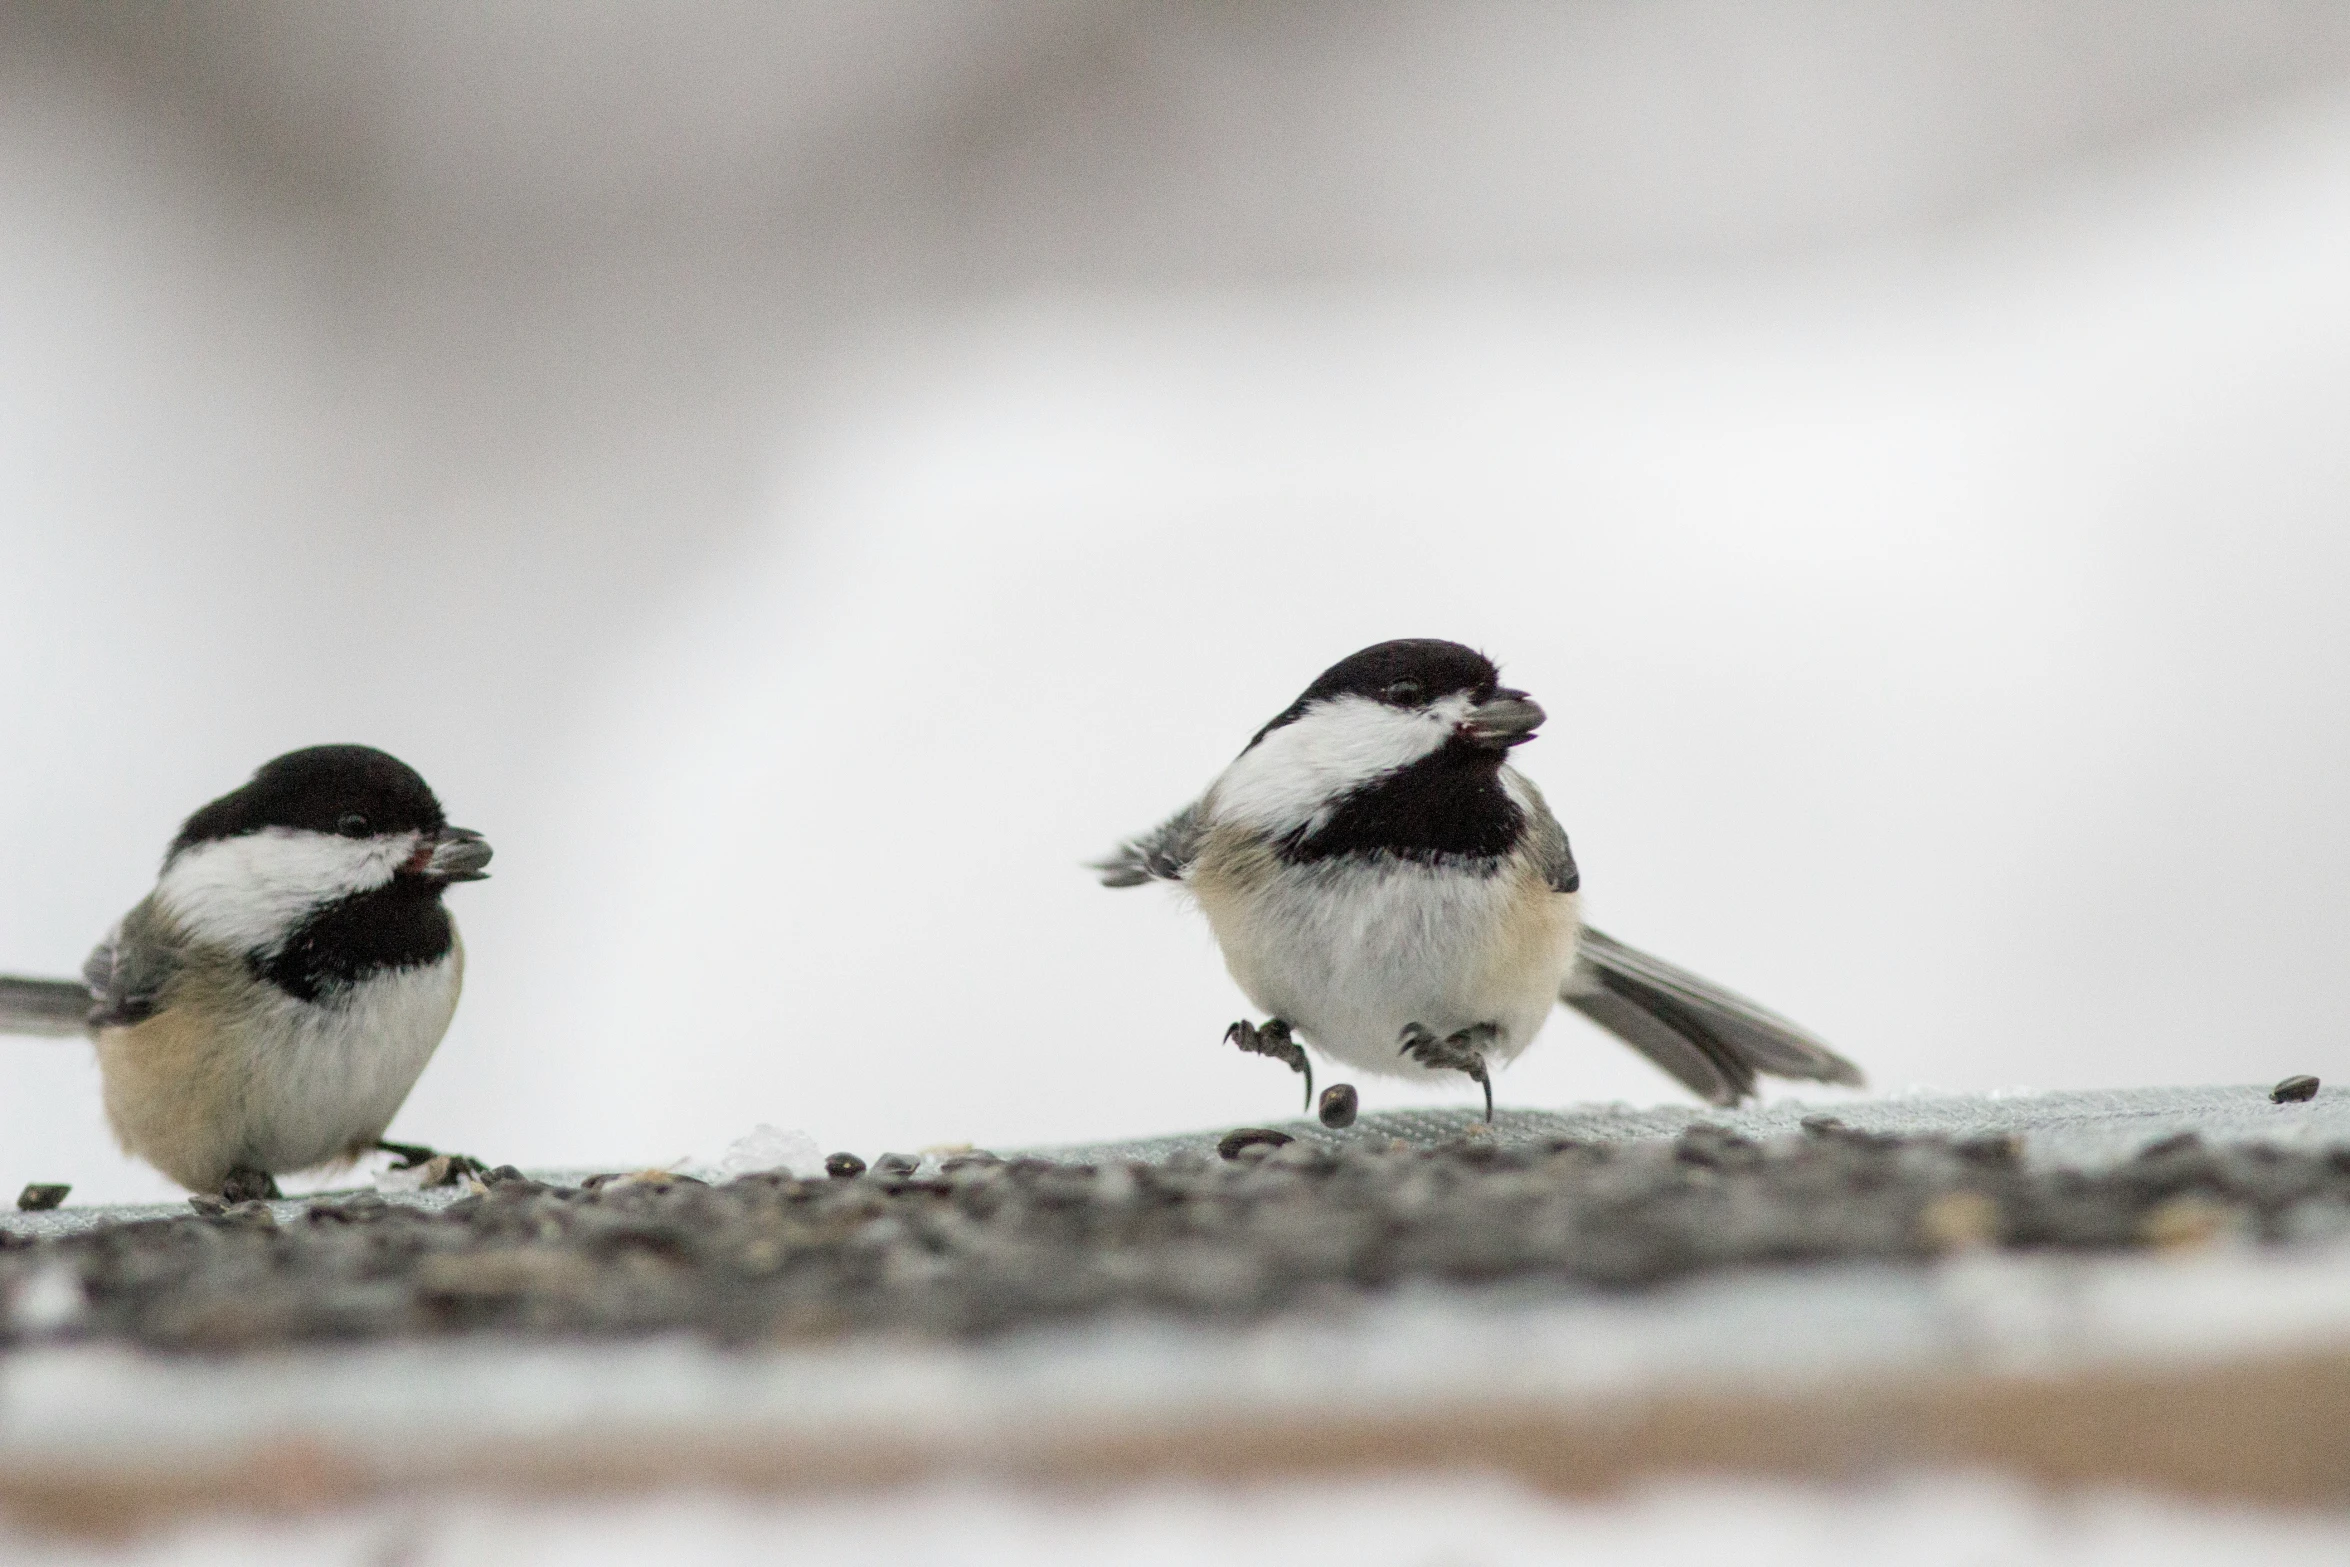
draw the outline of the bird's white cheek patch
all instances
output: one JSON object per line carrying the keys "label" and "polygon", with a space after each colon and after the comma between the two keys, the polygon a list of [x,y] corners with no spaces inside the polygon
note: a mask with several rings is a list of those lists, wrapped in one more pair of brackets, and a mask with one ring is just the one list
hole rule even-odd
{"label": "bird's white cheek patch", "polygon": [[194,845],[171,859],[158,883],[157,897],[164,910],[191,934],[238,952],[274,948],[309,911],[332,900],[386,884],[415,846],[417,834],[361,839],[274,827],[257,833]]}
{"label": "bird's white cheek patch", "polygon": [[1458,694],[1421,710],[1405,711],[1361,697],[1341,697],[1316,705],[1300,718],[1267,735],[1227,769],[1211,790],[1214,817],[1276,835],[1320,824],[1338,800],[1363,785],[1420,759],[1443,745],[1470,705],[1467,696]]}

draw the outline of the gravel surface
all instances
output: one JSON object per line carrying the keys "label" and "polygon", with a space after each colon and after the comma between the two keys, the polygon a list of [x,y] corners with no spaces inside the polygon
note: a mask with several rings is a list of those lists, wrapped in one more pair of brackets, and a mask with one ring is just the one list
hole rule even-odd
{"label": "gravel surface", "polygon": [[721,1344],[784,1343],[875,1332],[953,1339],[1132,1312],[1237,1322],[1405,1284],[1512,1281],[1567,1290],[1632,1290],[1716,1270],[1836,1261],[1919,1261],[1976,1247],[2099,1252],[2189,1246],[2224,1238],[2275,1244],[2350,1236],[2350,1146],[2221,1142],[2179,1132],[2096,1169],[2044,1165],[2011,1133],[1871,1132],[1817,1115],[1790,1132],[1757,1137],[1701,1121],[1672,1136],[1617,1142],[1475,1132],[1421,1145],[1359,1129],[1340,1142],[1306,1122],[1263,1137],[1229,1134],[1145,1160],[885,1156],[809,1180],[767,1173],[714,1184],[662,1173],[555,1184],[507,1170],[438,1209],[361,1194],[111,1222],[48,1235],[0,1228],[0,1344],[78,1338],[203,1352],[492,1332],[567,1337],[688,1329]]}

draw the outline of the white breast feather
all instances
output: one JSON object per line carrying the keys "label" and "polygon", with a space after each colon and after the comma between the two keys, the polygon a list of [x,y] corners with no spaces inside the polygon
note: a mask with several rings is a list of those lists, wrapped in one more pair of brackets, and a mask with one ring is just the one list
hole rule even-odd
{"label": "white breast feather", "polygon": [[247,1136],[267,1169],[308,1169],[338,1158],[355,1143],[374,1141],[387,1128],[441,1041],[454,1014],[462,982],[462,948],[453,944],[450,954],[430,965],[378,973],[328,1003],[308,1003],[263,986],[271,1000],[258,1026],[239,1045],[249,1092]]}
{"label": "white breast feather", "polygon": [[1546,1022],[1572,958],[1577,924],[1572,895],[1530,893],[1525,879],[1509,873],[1485,876],[1456,867],[1345,859],[1279,868],[1241,897],[1208,902],[1208,911],[1235,980],[1265,1014],[1287,1019],[1323,1053],[1363,1071],[1417,1076],[1423,1070],[1399,1054],[1403,1031],[1415,1023],[1441,1036],[1482,1023],[1498,1024],[1502,1034],[1487,1050],[1497,1066],[1521,1053]]}

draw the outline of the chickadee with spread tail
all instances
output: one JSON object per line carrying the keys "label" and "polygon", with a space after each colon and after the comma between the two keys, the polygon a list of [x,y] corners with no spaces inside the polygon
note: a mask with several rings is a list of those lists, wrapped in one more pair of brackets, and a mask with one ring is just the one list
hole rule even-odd
{"label": "chickadee with spread tail", "polygon": [[1743,998],[1583,924],[1570,842],[1532,782],[1506,763],[1510,750],[1533,739],[1546,714],[1525,692],[1501,686],[1495,664],[1451,641],[1414,639],[1379,643],[1335,664],[1263,728],[1198,801],[1094,867],[1111,888],[1168,880],[1186,886],[1206,915],[1235,981],[1268,1021],[1234,1023],[1226,1040],[1303,1073],[1312,1106],[1312,1070],[1300,1042],[1361,1071],[1402,1075],[1461,1072],[1484,1088],[1487,1120],[1493,1115],[1491,1072],[1526,1050],[1560,1000],[1616,1035],[1709,1102],[1727,1107],[1752,1094],[1758,1074],[1859,1085],[1860,1070],[1803,1029]]}
{"label": "chickadee with spread tail", "polygon": [[380,1140],[444,1035],[459,999],[464,951],[442,895],[451,883],[484,879],[492,848],[477,832],[448,826],[435,794],[415,771],[386,753],[354,744],[300,749],[264,764],[248,783],[189,816],[168,850],[157,885],[89,956],[82,982],[0,978],[0,1032],[88,1033],[97,1044],[107,1117],[124,1148],[192,1191],[237,1199],[278,1195],[274,1175],[348,1161],[380,1148],[419,1164],[432,1150]]}

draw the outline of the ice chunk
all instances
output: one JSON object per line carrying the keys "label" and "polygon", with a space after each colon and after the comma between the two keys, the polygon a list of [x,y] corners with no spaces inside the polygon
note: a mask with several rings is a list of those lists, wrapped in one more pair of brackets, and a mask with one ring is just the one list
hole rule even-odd
{"label": "ice chunk", "polygon": [[693,1161],[681,1167],[683,1172],[720,1180],[758,1173],[785,1172],[802,1179],[824,1176],[824,1164],[817,1142],[811,1134],[801,1129],[781,1129],[763,1122],[730,1145],[715,1162]]}
{"label": "ice chunk", "polygon": [[424,1190],[428,1174],[423,1164],[411,1167],[388,1166],[373,1173],[372,1183],[376,1192],[388,1194],[413,1193]]}

